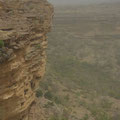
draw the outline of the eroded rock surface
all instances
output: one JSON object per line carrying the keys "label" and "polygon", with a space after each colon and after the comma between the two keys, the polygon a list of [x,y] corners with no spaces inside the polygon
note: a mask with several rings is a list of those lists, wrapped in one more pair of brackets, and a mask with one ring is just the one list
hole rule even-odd
{"label": "eroded rock surface", "polygon": [[32,104],[35,100],[35,90],[37,89],[39,82],[45,71],[46,58],[45,49],[47,45],[46,37],[46,33],[49,32],[53,15],[53,7],[45,0],[0,0],[0,40],[4,41],[4,46],[0,48],[0,120],[29,120],[28,113],[30,109]]}

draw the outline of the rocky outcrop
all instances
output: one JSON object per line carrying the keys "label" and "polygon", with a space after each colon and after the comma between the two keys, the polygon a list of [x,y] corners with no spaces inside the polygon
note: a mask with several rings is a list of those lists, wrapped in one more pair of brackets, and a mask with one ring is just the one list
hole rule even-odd
{"label": "rocky outcrop", "polygon": [[42,77],[44,74],[45,70],[46,58],[45,49],[47,45],[46,37],[46,33],[49,32],[51,24],[51,20],[53,15],[53,7],[45,0],[0,0],[0,41],[4,42],[4,46],[0,47],[0,120],[29,120],[28,114],[32,105],[35,100],[35,92],[38,87],[39,82]]}

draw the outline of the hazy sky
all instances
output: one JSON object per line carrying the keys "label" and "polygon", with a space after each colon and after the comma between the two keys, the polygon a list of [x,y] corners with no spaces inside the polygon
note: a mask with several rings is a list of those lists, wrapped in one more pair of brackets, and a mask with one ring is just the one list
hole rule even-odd
{"label": "hazy sky", "polygon": [[119,2],[120,0],[47,0],[50,2],[54,4],[77,4],[80,3],[78,4],[89,3],[96,3],[109,2]]}

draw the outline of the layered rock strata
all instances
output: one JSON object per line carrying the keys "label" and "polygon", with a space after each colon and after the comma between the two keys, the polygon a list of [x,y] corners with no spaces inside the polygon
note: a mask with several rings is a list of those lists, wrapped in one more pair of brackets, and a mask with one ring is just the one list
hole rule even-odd
{"label": "layered rock strata", "polygon": [[46,34],[46,33],[50,31],[51,22],[53,15],[53,7],[45,0],[0,0],[0,44],[3,43],[5,44],[0,45],[0,120],[29,120],[28,113],[30,109],[32,104],[35,100],[35,92],[38,87],[39,82],[42,77],[44,74],[45,70],[46,58],[45,49],[47,45]]}

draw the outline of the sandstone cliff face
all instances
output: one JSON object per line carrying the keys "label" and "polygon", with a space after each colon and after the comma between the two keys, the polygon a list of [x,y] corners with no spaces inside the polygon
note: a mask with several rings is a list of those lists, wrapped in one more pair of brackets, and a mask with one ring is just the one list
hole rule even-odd
{"label": "sandstone cliff face", "polygon": [[45,49],[47,45],[46,37],[46,33],[50,30],[52,15],[53,17],[53,7],[45,0],[0,0],[0,40],[5,43],[4,47],[0,48],[0,120],[29,120],[28,113],[35,98],[35,90],[37,89],[39,82],[45,71],[45,66],[46,60]]}

